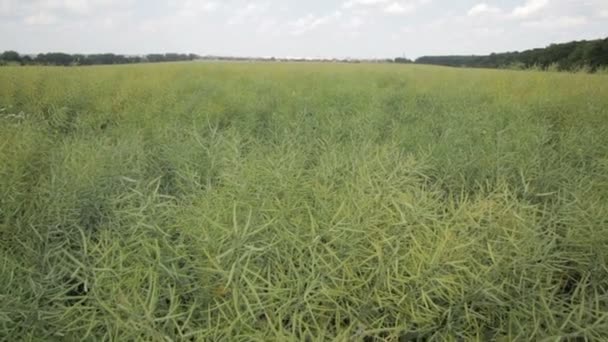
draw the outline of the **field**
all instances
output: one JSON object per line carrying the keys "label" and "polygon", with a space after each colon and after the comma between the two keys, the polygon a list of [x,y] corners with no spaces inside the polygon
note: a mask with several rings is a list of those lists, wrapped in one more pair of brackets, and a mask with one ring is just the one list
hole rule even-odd
{"label": "field", "polygon": [[454,69],[426,66],[321,64],[177,63],[104,67],[0,67],[0,340],[233,341],[417,341],[495,340],[500,341],[600,341],[608,337],[608,75]]}

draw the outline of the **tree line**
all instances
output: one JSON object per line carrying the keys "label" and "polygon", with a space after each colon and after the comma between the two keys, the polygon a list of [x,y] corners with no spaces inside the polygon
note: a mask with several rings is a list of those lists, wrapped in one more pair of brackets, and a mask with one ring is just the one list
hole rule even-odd
{"label": "tree line", "polygon": [[102,65],[125,64],[152,62],[165,62],[188,61],[199,59],[200,56],[193,54],[168,53],[164,54],[150,54],[142,56],[128,56],[110,53],[100,54],[91,54],[87,55],[81,54],[70,54],[58,52],[48,53],[42,53],[34,56],[28,55],[22,55],[15,51],[5,51],[0,56],[0,64],[40,65],[72,66],[81,65]]}
{"label": "tree line", "polygon": [[413,63],[413,61],[404,57],[400,57],[393,59],[363,59],[309,58],[242,57],[226,56],[201,56],[194,54],[181,54],[177,53],[155,54],[151,54],[140,56],[128,56],[110,53],[102,54],[70,54],[58,52],[48,53],[43,53],[36,55],[22,55],[15,51],[6,51],[0,54],[0,65],[49,65],[58,66],[103,65],[145,63],[171,62],[182,61],[204,60],[225,61],[245,61],[268,62],[308,62],[359,63],[363,62],[374,63]]}
{"label": "tree line", "polygon": [[517,52],[495,53],[483,56],[425,56],[417,59],[415,63],[459,67],[505,68],[515,68],[519,69],[536,68],[544,70],[563,71],[577,71],[582,70],[594,72],[600,69],[608,68],[608,38],[604,39],[576,41],[560,44],[553,44],[545,48],[540,48]]}
{"label": "tree line", "polygon": [[[553,44],[545,48],[540,48],[517,52],[493,53],[489,55],[453,56],[424,56],[413,61],[404,57],[399,57],[394,59],[372,60],[302,59],[302,61],[345,62],[375,62],[427,64],[458,67],[503,68],[526,69],[533,68],[545,70],[564,71],[577,71],[582,70],[591,72],[608,69],[608,38],[586,41],[576,41],[560,44]],[[140,56],[128,56],[112,53],[83,55],[85,54],[43,53],[34,56],[30,55],[22,55],[15,51],[6,51],[0,55],[0,64],[43,65],[69,66],[76,65],[101,65],[188,61],[200,59],[250,61],[294,61],[272,58],[260,58],[208,56],[204,57],[194,54],[167,53],[163,54],[151,54]]]}

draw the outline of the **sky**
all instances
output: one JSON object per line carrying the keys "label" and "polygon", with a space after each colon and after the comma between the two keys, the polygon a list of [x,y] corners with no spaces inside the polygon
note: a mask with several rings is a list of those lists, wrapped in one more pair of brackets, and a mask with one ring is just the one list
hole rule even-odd
{"label": "sky", "polygon": [[140,54],[162,52],[197,53],[202,55],[364,58],[406,57],[415,58],[424,55],[483,54],[543,47],[555,42],[608,37],[608,0],[329,0],[75,0],[0,0],[0,50],[16,50],[22,53],[36,53],[43,52]]}

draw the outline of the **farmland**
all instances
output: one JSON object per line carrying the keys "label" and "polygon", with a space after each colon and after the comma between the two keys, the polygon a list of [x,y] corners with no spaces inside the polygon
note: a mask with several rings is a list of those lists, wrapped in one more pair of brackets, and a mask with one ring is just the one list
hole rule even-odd
{"label": "farmland", "polygon": [[281,63],[169,63],[125,66],[72,67],[3,67],[0,71],[0,340],[215,340],[252,341],[327,340],[400,341],[605,339],[608,335],[608,75],[460,69],[412,65]]}

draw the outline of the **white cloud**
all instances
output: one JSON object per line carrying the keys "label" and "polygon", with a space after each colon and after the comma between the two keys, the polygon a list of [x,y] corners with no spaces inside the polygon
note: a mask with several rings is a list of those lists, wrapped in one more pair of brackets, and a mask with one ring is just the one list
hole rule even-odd
{"label": "white cloud", "polygon": [[114,28],[116,23],[114,19],[107,17],[109,18],[105,18],[102,22],[102,27],[105,29],[110,29]]}
{"label": "white cloud", "polygon": [[505,33],[505,31],[503,28],[485,27],[479,27],[481,28],[477,28],[474,30],[474,34],[479,37],[486,38],[491,37],[495,37],[501,35]]}
{"label": "white cloud", "polygon": [[266,18],[260,22],[256,30],[257,34],[272,35],[276,35],[278,32],[278,22],[276,19],[272,18]]}
{"label": "white cloud", "polygon": [[385,4],[389,2],[391,0],[350,0],[346,2],[344,2],[342,7],[346,9],[348,9],[352,8],[356,6],[373,6]]}
{"label": "white cloud", "polygon": [[408,13],[413,11],[416,7],[414,4],[410,3],[405,3],[393,2],[385,7],[384,10],[385,13],[394,14],[403,14]]}
{"label": "white cloud", "polygon": [[527,0],[524,4],[515,8],[512,13],[512,16],[516,18],[526,18],[538,12],[544,8],[549,4],[550,0]]}
{"label": "white cloud", "polygon": [[416,31],[409,26],[404,26],[399,29],[399,31],[400,33],[405,34],[410,34]]}
{"label": "white cloud", "polygon": [[344,28],[348,30],[352,30],[357,29],[362,26],[365,22],[361,17],[357,16],[354,16],[350,18],[341,26]]}
{"label": "white cloud", "polygon": [[40,12],[26,17],[24,19],[25,24],[34,26],[35,25],[48,25],[53,24],[56,22],[56,18],[54,15],[44,12]]}
{"label": "white cloud", "polygon": [[64,8],[69,10],[75,13],[89,13],[94,5],[94,1],[80,0],[64,0],[62,4]]}
{"label": "white cloud", "polygon": [[416,31],[409,26],[402,26],[404,27],[400,27],[397,31],[392,33],[390,37],[391,37],[391,40],[396,41],[397,41],[401,40],[415,32]]}
{"label": "white cloud", "polygon": [[103,12],[111,12],[119,15],[121,14],[116,12],[124,12],[137,1],[135,0],[0,0],[0,14],[10,15],[28,19],[32,21],[34,17],[51,16],[55,18],[54,21],[60,21],[66,14],[71,15],[92,17],[100,15]]}
{"label": "white cloud", "polygon": [[178,15],[185,17],[194,17],[199,15],[202,13],[211,12],[215,10],[219,7],[219,3],[215,1],[207,1],[185,0],[181,1],[173,0],[169,0],[169,4],[172,8],[176,9]]}
{"label": "white cloud", "polygon": [[[336,1],[250,0],[0,0],[0,46],[21,51],[44,51],[62,49],[72,53],[106,51],[121,53],[143,53],[169,51],[240,55],[324,55],[341,57],[392,56],[399,55],[403,46],[408,46],[408,57],[427,54],[472,53],[515,50],[571,40],[599,38],[606,35],[605,24],[608,20],[608,0],[496,0],[434,1],[428,6],[429,0],[340,0]],[[408,30],[399,30],[407,24]]]}
{"label": "white cloud", "polygon": [[10,13],[11,13],[12,7],[12,1],[10,0],[0,0],[0,15],[6,15]]}
{"label": "white cloud", "polygon": [[123,7],[132,4],[132,0],[121,1],[119,0],[36,0],[25,4],[31,8],[41,10],[41,9],[48,10],[62,10],[78,14],[90,14],[102,9],[106,9],[116,7]]}
{"label": "white cloud", "polygon": [[380,11],[387,14],[406,14],[414,11],[419,7],[432,1],[430,0],[360,0],[350,0],[343,3],[342,7],[345,9],[362,12],[361,11],[371,10]]}
{"label": "white cloud", "polygon": [[502,12],[500,8],[494,7],[489,5],[485,3],[479,3],[471,8],[468,12],[467,15],[471,17],[476,16],[480,16],[488,14],[498,14]]}
{"label": "white cloud", "polygon": [[292,27],[291,34],[296,35],[300,35],[313,30],[334,20],[339,19],[342,15],[341,11],[337,11],[329,15],[319,16],[309,14],[294,21],[289,24]]}
{"label": "white cloud", "polygon": [[563,29],[567,29],[584,25],[588,23],[587,18],[582,16],[562,16],[560,17],[548,17],[540,20],[532,21],[527,21],[522,23],[522,27],[530,28],[548,30]]}
{"label": "white cloud", "polygon": [[241,24],[248,20],[255,20],[260,18],[267,11],[270,6],[268,3],[250,3],[243,7],[236,9],[234,14],[228,21],[228,25],[234,25]]}

